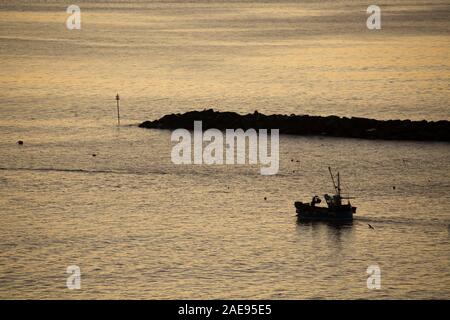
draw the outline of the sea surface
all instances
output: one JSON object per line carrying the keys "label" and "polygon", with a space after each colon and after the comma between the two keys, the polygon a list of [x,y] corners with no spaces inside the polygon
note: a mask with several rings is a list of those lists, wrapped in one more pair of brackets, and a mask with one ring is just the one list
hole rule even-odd
{"label": "sea surface", "polygon": [[[450,6],[447,1],[392,1],[379,3],[382,11],[382,30],[367,30],[367,1],[76,1],[81,9],[81,30],[66,29],[68,1],[0,1],[0,298],[71,299],[92,298],[171,299],[409,299],[450,298],[450,144],[435,142],[375,141],[337,138],[280,136],[280,170],[276,176],[261,176],[259,165],[175,165],[171,161],[170,131],[141,129],[136,126],[144,120],[155,119],[167,113],[213,108],[223,111],[352,116],[381,119],[450,120]],[[353,197],[352,204],[358,207],[353,224],[299,223],[295,217],[294,201],[309,201],[313,195],[334,192],[327,166],[340,171],[344,192]],[[81,267],[81,290],[69,290],[66,285],[68,265]],[[367,267],[375,265],[381,269],[381,290],[367,288]],[[115,93],[121,94],[121,127],[117,126]]]}

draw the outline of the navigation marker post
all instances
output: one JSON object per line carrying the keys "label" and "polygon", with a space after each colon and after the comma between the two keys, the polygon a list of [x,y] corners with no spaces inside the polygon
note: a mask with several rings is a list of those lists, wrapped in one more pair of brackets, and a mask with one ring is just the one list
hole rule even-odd
{"label": "navigation marker post", "polygon": [[117,106],[117,112],[118,126],[120,126],[120,108],[119,104],[120,98],[118,92],[116,96]]}

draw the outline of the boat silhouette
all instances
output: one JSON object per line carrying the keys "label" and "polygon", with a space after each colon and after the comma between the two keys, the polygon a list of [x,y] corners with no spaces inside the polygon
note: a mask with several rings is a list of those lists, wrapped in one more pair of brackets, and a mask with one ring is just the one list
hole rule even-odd
{"label": "boat silhouette", "polygon": [[[310,203],[304,203],[300,201],[296,201],[294,204],[297,212],[297,217],[302,220],[312,220],[335,221],[349,221],[353,220],[353,214],[356,213],[356,207],[353,207],[350,202],[351,197],[344,197],[341,195],[340,176],[338,171],[337,176],[337,185],[330,167],[328,167],[335,191],[335,194],[331,196],[327,194],[323,195],[328,207],[315,206],[323,201],[316,194],[312,199]],[[349,201],[345,204],[341,203],[343,199],[347,199]]]}

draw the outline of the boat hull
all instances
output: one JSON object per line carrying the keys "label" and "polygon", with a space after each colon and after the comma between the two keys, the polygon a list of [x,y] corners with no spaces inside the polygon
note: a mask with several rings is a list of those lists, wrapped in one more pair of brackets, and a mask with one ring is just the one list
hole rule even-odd
{"label": "boat hull", "polygon": [[353,215],[356,211],[356,207],[352,207],[351,205],[343,205],[336,207],[331,208],[325,207],[318,207],[308,204],[300,202],[295,202],[294,204],[296,208],[297,216],[299,219],[306,220],[311,220],[334,221],[353,221]]}

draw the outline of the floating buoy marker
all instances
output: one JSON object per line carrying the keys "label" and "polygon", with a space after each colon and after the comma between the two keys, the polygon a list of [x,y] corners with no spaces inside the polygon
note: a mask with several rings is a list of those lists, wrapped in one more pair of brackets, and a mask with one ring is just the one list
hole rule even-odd
{"label": "floating buoy marker", "polygon": [[117,106],[117,112],[118,122],[118,126],[120,126],[120,108],[119,104],[120,98],[118,92],[116,96]]}

